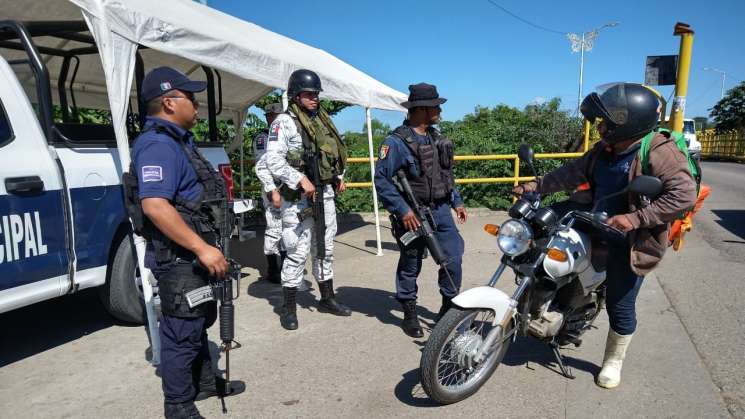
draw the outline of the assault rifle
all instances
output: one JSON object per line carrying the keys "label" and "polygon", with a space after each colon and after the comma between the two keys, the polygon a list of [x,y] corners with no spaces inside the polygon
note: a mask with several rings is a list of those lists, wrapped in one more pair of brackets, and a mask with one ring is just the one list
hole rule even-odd
{"label": "assault rifle", "polygon": [[[454,290],[458,291],[447,267],[449,260],[434,233],[436,226],[431,210],[428,206],[421,205],[417,200],[402,168],[396,174],[393,181],[399,191],[403,194],[404,198],[410,206],[419,222],[420,226],[415,230],[407,231],[399,236],[398,238],[404,246],[407,246],[415,240],[421,237],[425,240],[426,246],[436,264],[442,267]],[[397,221],[402,225],[402,220]]]}
{"label": "assault rifle", "polygon": [[[220,349],[225,353],[225,384],[224,393],[220,395],[223,413],[227,413],[224,397],[231,395],[233,391],[230,387],[230,350],[240,348],[241,344],[235,340],[235,308],[232,301],[239,297],[241,268],[240,264],[231,258],[227,258],[228,266],[228,271],[223,278],[211,277],[211,283],[184,294],[190,308],[212,301],[219,301],[219,323],[220,337],[222,344]],[[205,269],[197,259],[194,259],[194,266]],[[233,281],[236,282],[234,292]]]}
{"label": "assault rifle", "polygon": [[321,260],[325,259],[325,235],[326,229],[324,211],[324,186],[321,180],[319,164],[319,151],[314,152],[310,147],[305,146],[304,159],[309,179],[314,186],[316,191],[312,201],[312,212],[314,220],[314,225],[316,240],[316,258]]}

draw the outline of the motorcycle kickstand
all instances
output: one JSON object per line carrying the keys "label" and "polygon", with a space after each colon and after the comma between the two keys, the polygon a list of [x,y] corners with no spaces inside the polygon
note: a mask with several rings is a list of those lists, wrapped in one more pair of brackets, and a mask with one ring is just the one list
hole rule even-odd
{"label": "motorcycle kickstand", "polygon": [[559,344],[553,342],[549,344],[552,350],[557,362],[563,376],[570,379],[576,379],[572,372],[570,367],[566,366],[563,360],[563,356],[560,352]]}

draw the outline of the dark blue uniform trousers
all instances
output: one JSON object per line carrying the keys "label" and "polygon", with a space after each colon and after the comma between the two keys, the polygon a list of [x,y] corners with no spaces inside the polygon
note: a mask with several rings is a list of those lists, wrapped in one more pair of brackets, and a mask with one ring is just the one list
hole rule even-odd
{"label": "dark blue uniform trousers", "polygon": [[204,370],[213,375],[207,336],[207,330],[214,322],[216,318],[216,310],[212,309],[206,317],[186,318],[162,315],[159,330],[161,342],[161,362],[160,369],[165,403],[181,403],[191,401],[196,397],[196,389],[195,384],[199,382],[200,375],[205,374]]}
{"label": "dark blue uniform trousers", "polygon": [[[451,209],[449,203],[444,203],[435,207],[432,212],[436,227],[435,235],[447,257],[449,262],[447,268],[453,280],[456,290],[451,284],[443,268],[438,271],[438,281],[441,295],[452,298],[456,295],[461,286],[462,274],[462,258],[464,251],[464,243],[463,239],[458,231],[451,213]],[[396,275],[396,298],[400,301],[416,299],[418,287],[416,282],[421,270],[426,244],[424,238],[419,238],[405,248],[399,241],[398,245],[401,250]]]}
{"label": "dark blue uniform trousers", "polygon": [[618,334],[627,335],[634,333],[637,325],[635,306],[636,300],[644,278],[633,272],[630,265],[630,250],[628,246],[623,247],[609,246],[606,276],[606,308],[609,318],[610,327]]}

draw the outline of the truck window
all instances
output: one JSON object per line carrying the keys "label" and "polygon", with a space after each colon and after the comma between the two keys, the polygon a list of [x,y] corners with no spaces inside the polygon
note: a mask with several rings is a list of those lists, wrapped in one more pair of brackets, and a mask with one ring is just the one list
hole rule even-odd
{"label": "truck window", "polygon": [[684,123],[683,128],[683,132],[686,133],[691,133],[691,134],[695,133],[695,125],[694,121],[689,121],[685,120]]}
{"label": "truck window", "polygon": [[3,147],[9,143],[14,139],[13,131],[3,105],[0,100],[0,147]]}

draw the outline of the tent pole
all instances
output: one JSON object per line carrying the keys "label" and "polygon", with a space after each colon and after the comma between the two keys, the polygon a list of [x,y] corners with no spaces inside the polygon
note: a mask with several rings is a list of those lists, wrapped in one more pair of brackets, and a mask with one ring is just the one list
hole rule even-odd
{"label": "tent pole", "polygon": [[372,189],[374,209],[376,232],[377,256],[383,256],[381,241],[380,223],[377,192],[374,182],[375,164],[373,150],[373,142],[371,122],[371,111],[368,106],[366,109],[366,120],[368,139],[370,169],[372,184]]}

